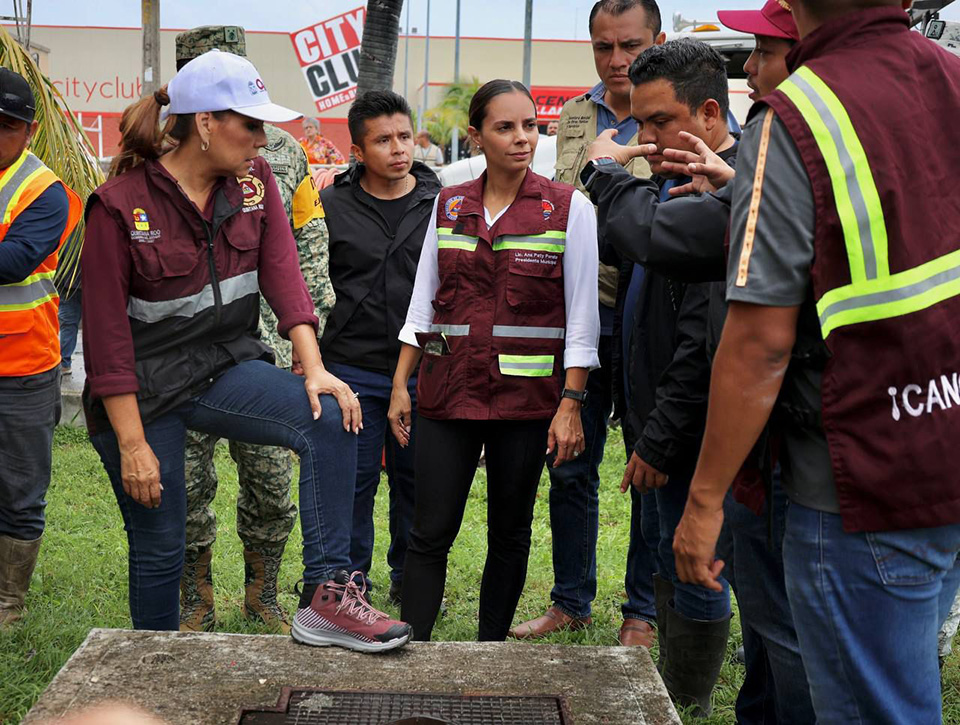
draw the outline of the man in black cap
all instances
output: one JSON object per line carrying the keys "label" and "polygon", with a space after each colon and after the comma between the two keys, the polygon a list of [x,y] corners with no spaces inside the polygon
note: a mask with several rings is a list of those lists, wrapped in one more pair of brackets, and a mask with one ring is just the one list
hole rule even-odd
{"label": "man in black cap", "polygon": [[53,432],[60,415],[60,356],[58,316],[59,299],[53,281],[60,247],[79,222],[82,206],[77,195],[66,186],[27,148],[36,130],[34,95],[26,79],[11,70],[0,68],[0,442],[0,630],[21,618],[26,593],[36,563],[44,526],[45,495],[50,482]]}

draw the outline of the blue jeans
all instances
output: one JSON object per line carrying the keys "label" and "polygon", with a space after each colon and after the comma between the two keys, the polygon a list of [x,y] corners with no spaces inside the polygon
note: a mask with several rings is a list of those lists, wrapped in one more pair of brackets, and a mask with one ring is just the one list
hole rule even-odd
{"label": "blue jeans", "polygon": [[54,429],[61,416],[60,369],[56,366],[51,370],[31,376],[0,377],[0,535],[23,541],[33,541],[42,536],[45,524],[45,496],[50,485]]}
{"label": "blue jeans", "polygon": [[690,479],[672,476],[664,487],[642,497],[642,532],[649,548],[657,551],[657,565],[660,576],[672,582],[675,590],[672,606],[681,616],[697,621],[716,621],[729,616],[731,612],[730,589],[726,579],[722,577],[718,580],[723,586],[723,592],[717,592],[695,585],[682,582],[678,578],[673,551],[674,534],[683,514],[689,490]]}
{"label": "blue jeans", "polygon": [[60,338],[61,354],[63,365],[70,368],[72,361],[72,356],[76,347],[82,308],[82,292],[79,288],[67,299],[61,298],[59,309]]}
{"label": "blue jeans", "polygon": [[788,509],[784,547],[785,581],[819,725],[846,723],[924,725],[941,722],[942,713],[937,638],[960,584],[960,568],[954,566],[960,549],[960,524],[935,528],[865,534],[843,532],[841,516],[819,512],[791,502]]}
{"label": "blue jeans", "polygon": [[204,393],[144,426],[147,442],[159,461],[163,489],[160,507],[151,510],[135,502],[122,488],[120,455],[115,434],[110,430],[91,437],[108,474],[120,507],[129,544],[129,596],[132,621],[136,629],[171,630],[179,629],[179,589],[185,542],[186,499],[184,477],[184,441],[187,428],[246,443],[282,446],[294,450],[300,457],[300,511],[303,540],[304,581],[308,584],[325,582],[338,570],[348,569],[353,494],[356,477],[356,446],[354,436],[343,429],[341,412],[333,396],[321,396],[323,415],[315,422],[301,378],[262,361],[248,361],[229,369]]}
{"label": "blue jeans", "polygon": [[[655,554],[643,536],[643,518],[645,511],[649,512],[649,507],[644,508],[643,500],[656,498],[654,493],[641,495],[632,485],[630,489],[631,501],[631,511],[630,534],[625,577],[625,591],[627,595],[627,601],[621,605],[623,619],[639,619],[652,623],[656,623],[656,603],[653,585],[653,575],[660,572],[659,556]],[[653,510],[654,516],[656,512],[655,505]]]}
{"label": "blue jeans", "polygon": [[413,406],[411,445],[406,448],[400,446],[391,432],[387,418],[392,390],[392,379],[386,375],[343,364],[326,363],[327,369],[357,391],[362,409],[364,427],[357,440],[357,473],[350,558],[352,571],[362,571],[367,577],[371,570],[375,530],[373,513],[376,494],[380,480],[382,456],[385,452],[389,492],[389,527],[391,542],[386,556],[392,582],[401,582],[409,535],[414,513],[414,447],[416,439],[416,376],[411,377],[408,388]]}
{"label": "blue jeans", "polygon": [[[588,398],[580,413],[585,440],[585,454],[557,468],[548,468],[550,479],[549,501],[553,548],[554,586],[550,597],[556,606],[570,616],[581,618],[589,617],[597,589],[596,551],[599,521],[599,468],[603,460],[606,441],[608,420],[612,407],[611,352],[612,336],[601,336],[599,348],[601,367],[590,372],[587,383]],[[626,583],[628,602],[624,607],[624,617],[655,620],[655,606],[652,580],[653,560],[643,541],[639,540],[635,547],[631,538],[631,550],[628,555]]]}
{"label": "blue jeans", "polygon": [[733,539],[734,555],[732,565],[735,571],[735,590],[738,602],[746,664],[746,675],[736,703],[737,722],[741,725],[762,725],[769,723],[807,725],[816,722],[784,580],[783,539],[786,522],[787,498],[777,477],[767,511],[761,516],[730,498],[725,504],[726,520]]}

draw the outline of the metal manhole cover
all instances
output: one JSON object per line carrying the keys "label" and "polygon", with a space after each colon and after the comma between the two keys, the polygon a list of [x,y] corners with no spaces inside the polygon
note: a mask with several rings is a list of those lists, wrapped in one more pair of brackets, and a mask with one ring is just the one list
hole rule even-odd
{"label": "metal manhole cover", "polygon": [[564,697],[556,696],[448,695],[376,691],[368,692],[283,688],[277,708],[269,710],[244,710],[240,718],[239,725],[405,725],[559,725],[573,725]]}

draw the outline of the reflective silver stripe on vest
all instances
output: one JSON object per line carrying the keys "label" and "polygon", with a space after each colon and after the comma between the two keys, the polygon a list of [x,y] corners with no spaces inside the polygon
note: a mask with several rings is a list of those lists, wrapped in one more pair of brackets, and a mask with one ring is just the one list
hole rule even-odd
{"label": "reflective silver stripe on vest", "polygon": [[442,333],[451,336],[468,336],[470,333],[470,325],[459,325],[433,324],[430,328],[430,332],[435,333]]}
{"label": "reflective silver stripe on vest", "polygon": [[799,74],[794,73],[789,80],[802,91],[809,102],[813,105],[830,134],[836,147],[840,162],[844,171],[850,200],[854,208],[859,231],[866,279],[875,279],[878,275],[878,267],[872,230],[865,196],[856,172],[856,165],[850,154],[839,124],[833,113],[810,83]]}
{"label": "reflective silver stripe on vest", "polygon": [[[167,318],[178,317],[190,318],[215,305],[215,299],[212,285],[208,284],[198,293],[177,299],[152,302],[133,297],[128,299],[128,316],[145,323],[154,323]],[[242,298],[259,292],[258,275],[257,270],[249,272],[221,281],[219,286],[223,305],[229,304]]]}
{"label": "reflective silver stripe on vest", "polygon": [[494,325],[492,335],[497,337],[562,340],[565,338],[565,328],[541,327],[511,326],[506,326]]}
{"label": "reflective silver stripe on vest", "polygon": [[0,218],[6,217],[6,211],[19,188],[30,175],[40,169],[44,166],[40,159],[31,153],[25,151],[26,157],[17,169],[7,178],[0,179]]}
{"label": "reflective silver stripe on vest", "polygon": [[45,301],[52,295],[57,295],[57,291],[52,278],[42,278],[27,284],[0,285],[0,309],[8,308],[29,309]]}

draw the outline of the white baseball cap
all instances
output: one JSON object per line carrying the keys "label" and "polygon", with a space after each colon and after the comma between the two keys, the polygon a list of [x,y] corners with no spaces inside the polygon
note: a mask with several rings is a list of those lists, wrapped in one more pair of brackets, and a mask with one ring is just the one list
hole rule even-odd
{"label": "white baseball cap", "polygon": [[231,110],[245,116],[271,123],[279,123],[297,120],[303,115],[285,107],[272,103],[258,71],[249,60],[233,54],[214,49],[188,62],[168,84],[167,91],[171,103],[162,110],[161,121],[170,115]]}

